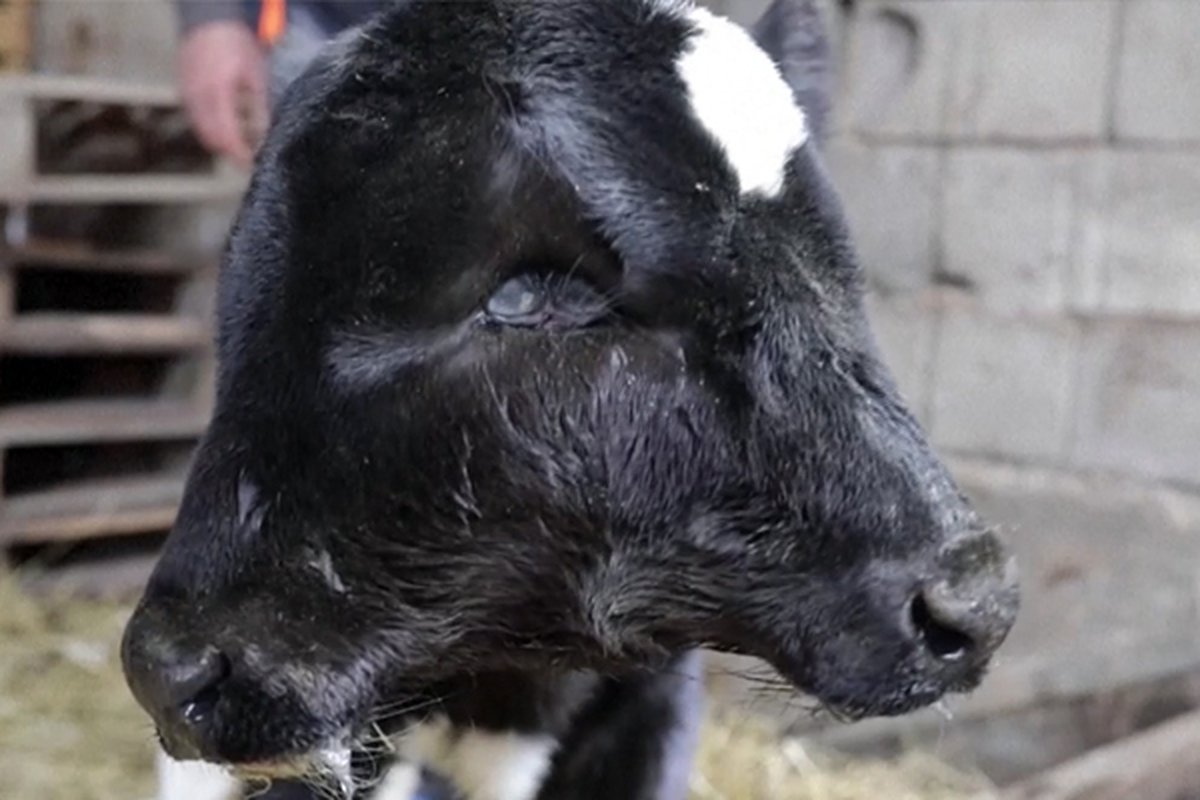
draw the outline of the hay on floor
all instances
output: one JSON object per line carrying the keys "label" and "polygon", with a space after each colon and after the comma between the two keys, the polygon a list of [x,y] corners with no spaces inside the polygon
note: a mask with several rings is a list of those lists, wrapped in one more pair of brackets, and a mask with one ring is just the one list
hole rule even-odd
{"label": "hay on floor", "polygon": [[13,581],[0,578],[0,798],[7,800],[138,800],[152,796],[153,730],[131,701],[119,670],[118,638],[129,610],[114,604],[73,602],[58,599],[33,601],[18,590]]}
{"label": "hay on floor", "polygon": [[[33,601],[0,575],[0,798],[7,800],[143,800],[153,795],[153,732],[129,696],[120,672],[118,642],[129,608],[117,604],[56,599]],[[744,717],[734,721],[712,720],[705,730],[699,762],[692,781],[692,800],[960,800],[982,788],[982,781],[956,772],[926,755],[911,754],[894,761],[850,760],[812,753],[798,740],[780,741],[766,725]]]}
{"label": "hay on floor", "polygon": [[749,718],[710,720],[703,735],[698,762],[691,781],[692,800],[961,800],[978,797],[989,788],[982,777],[959,772],[927,754],[911,752],[892,760],[854,759],[817,751],[799,739],[780,739],[766,723]]}

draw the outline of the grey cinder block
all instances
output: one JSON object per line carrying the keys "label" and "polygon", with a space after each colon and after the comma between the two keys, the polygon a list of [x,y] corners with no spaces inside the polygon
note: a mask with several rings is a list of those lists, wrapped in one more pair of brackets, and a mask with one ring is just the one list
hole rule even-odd
{"label": "grey cinder block", "polygon": [[1078,422],[1071,456],[1077,466],[1103,469],[1200,486],[1200,322],[1178,323],[1111,319],[1091,326],[1081,352],[1079,398],[1076,411]]}
{"label": "grey cinder block", "polygon": [[831,142],[826,154],[831,174],[845,204],[856,248],[872,284],[888,292],[915,290],[928,285],[935,261],[934,252],[937,196],[940,191],[937,153],[930,149],[899,146],[863,146],[844,139]]}
{"label": "grey cinder block", "polygon": [[1129,4],[1124,14],[1123,39],[1118,70],[1115,116],[1115,134],[1121,139],[1200,142],[1200,4],[1194,0],[1138,0]]}
{"label": "grey cinder block", "polygon": [[1057,461],[1065,455],[1071,429],[1071,406],[1074,366],[1078,337],[1075,324],[1071,320],[991,317],[976,309],[949,309],[942,320],[935,356],[932,413],[932,433],[935,444],[958,451],[1028,460]]}
{"label": "grey cinder block", "polygon": [[962,139],[1072,141],[1101,139],[1106,133],[1106,102],[1110,60],[1116,33],[1117,0],[1089,0],[1085,2],[1045,2],[1041,0],[868,0],[861,4],[851,37],[848,62],[850,87],[849,109],[855,130],[868,134]]}

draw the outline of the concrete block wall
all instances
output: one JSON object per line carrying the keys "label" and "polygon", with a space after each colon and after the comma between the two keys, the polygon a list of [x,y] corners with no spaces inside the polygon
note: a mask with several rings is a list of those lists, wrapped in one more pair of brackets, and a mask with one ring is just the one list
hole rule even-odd
{"label": "concrete block wall", "polygon": [[841,77],[835,135],[829,146],[830,167],[844,195],[875,296],[872,303],[893,331],[880,342],[937,443],[954,453],[1073,470],[1098,470],[1200,490],[1200,352],[1187,356],[1200,331],[1200,4],[1189,0],[858,0],[842,13]]}

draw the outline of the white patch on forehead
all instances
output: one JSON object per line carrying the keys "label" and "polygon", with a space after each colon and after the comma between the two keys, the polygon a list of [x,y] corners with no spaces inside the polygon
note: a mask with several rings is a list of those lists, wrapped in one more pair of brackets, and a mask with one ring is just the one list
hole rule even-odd
{"label": "white patch on forehead", "polygon": [[410,729],[396,742],[399,752],[405,759],[422,765],[445,777],[468,800],[534,800],[548,772],[558,742],[549,735],[526,735],[509,732],[491,732],[471,728],[457,729],[445,717],[435,717]]}
{"label": "white patch on forehead", "polygon": [[224,770],[211,764],[193,761],[182,762],[173,760],[159,749],[156,757],[157,789],[157,800],[233,800],[240,795],[240,783]]}
{"label": "white patch on forehead", "polygon": [[678,62],[678,71],[688,88],[689,97],[695,116],[721,146],[731,167],[737,175],[743,193],[759,192],[769,196],[777,195],[783,187],[787,162],[794,151],[805,143],[808,135],[805,117],[774,63],[743,28],[700,7],[694,7],[685,16],[695,29]]}

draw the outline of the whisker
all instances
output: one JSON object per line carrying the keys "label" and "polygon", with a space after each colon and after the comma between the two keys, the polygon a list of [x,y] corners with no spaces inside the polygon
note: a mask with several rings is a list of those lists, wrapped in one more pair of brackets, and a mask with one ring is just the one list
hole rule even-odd
{"label": "whisker", "polygon": [[410,713],[443,702],[444,698],[422,698],[418,700],[411,698],[403,698],[381,703],[372,708],[371,716],[376,719],[382,714],[393,714]]}
{"label": "whisker", "polygon": [[563,281],[564,283],[570,281],[574,276],[579,267],[582,265],[586,255],[585,253],[580,253],[565,274]]}
{"label": "whisker", "polygon": [[243,785],[247,800],[259,797],[267,793],[273,785],[273,781],[268,778],[252,777],[250,778],[238,781]]}

